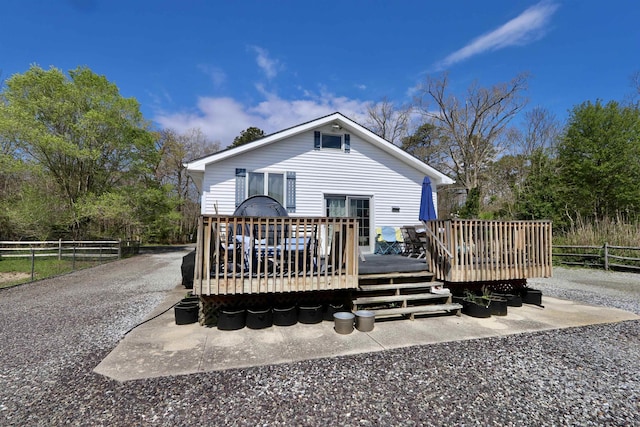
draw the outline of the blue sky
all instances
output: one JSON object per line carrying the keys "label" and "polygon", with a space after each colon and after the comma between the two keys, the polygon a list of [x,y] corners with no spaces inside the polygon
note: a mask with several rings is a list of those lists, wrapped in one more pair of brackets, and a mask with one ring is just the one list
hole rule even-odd
{"label": "blue sky", "polygon": [[0,68],[3,78],[26,71],[31,64],[68,70],[83,64],[118,85],[123,96],[138,99],[144,116],[160,128],[167,127],[182,131],[198,126],[211,140],[227,145],[244,129],[253,125],[269,133],[337,111],[362,122],[367,105],[386,97],[393,102],[408,103],[417,85],[430,75],[448,71],[452,92],[462,97],[474,79],[485,86],[511,80],[520,72],[530,72],[527,109],[543,106],[564,121],[569,109],[587,100],[623,100],[632,93],[631,74],[640,71],[640,3],[634,0],[480,1],[300,1],[108,0],[4,0],[0,13]]}

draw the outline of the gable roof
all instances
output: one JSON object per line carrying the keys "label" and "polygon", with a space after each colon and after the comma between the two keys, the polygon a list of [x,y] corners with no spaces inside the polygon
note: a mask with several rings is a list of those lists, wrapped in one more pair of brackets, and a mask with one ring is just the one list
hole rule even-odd
{"label": "gable roof", "polygon": [[356,135],[430,177],[436,185],[453,184],[453,180],[392,143],[380,137],[363,126],[348,118],[339,112],[335,113],[283,130],[243,145],[231,148],[185,163],[188,173],[196,175],[203,174],[206,166],[276,142],[295,135],[329,124],[336,124]]}

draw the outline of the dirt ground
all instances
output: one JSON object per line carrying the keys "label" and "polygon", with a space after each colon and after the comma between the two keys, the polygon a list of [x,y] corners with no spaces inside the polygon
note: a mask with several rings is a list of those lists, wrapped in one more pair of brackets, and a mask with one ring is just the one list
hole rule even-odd
{"label": "dirt ground", "polygon": [[19,281],[26,279],[30,277],[30,273],[18,272],[0,272],[0,285],[2,285],[8,283]]}

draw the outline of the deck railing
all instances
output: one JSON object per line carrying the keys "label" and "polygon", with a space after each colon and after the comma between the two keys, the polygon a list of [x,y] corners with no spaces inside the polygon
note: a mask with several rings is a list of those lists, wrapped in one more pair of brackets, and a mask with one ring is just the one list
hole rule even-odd
{"label": "deck railing", "polygon": [[550,277],[552,273],[552,229],[550,221],[495,221],[473,220],[437,220],[425,222],[427,243],[427,258],[437,279],[452,282],[470,282],[525,279],[535,277]]}
{"label": "deck railing", "polygon": [[232,295],[317,291],[358,288],[357,220],[351,218],[291,217],[263,217],[211,216],[205,215],[200,218],[194,277],[194,293],[200,295]]}

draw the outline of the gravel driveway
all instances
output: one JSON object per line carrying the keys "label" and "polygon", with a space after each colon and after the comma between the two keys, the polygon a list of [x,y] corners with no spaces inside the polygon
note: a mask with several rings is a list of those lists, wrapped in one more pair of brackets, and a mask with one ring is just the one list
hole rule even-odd
{"label": "gravel driveway", "polygon": [[[144,319],[180,281],[179,265],[186,249],[151,253],[59,277],[0,291],[0,311],[2,318],[0,349],[0,426],[77,425],[340,425],[344,426],[397,425],[497,425],[501,426],[544,425],[640,425],[640,322],[636,321],[415,347],[289,364],[118,383],[92,372],[93,368],[115,347],[125,332]],[[622,308],[640,314],[640,275],[557,269],[554,278],[531,281],[548,295]]]}

